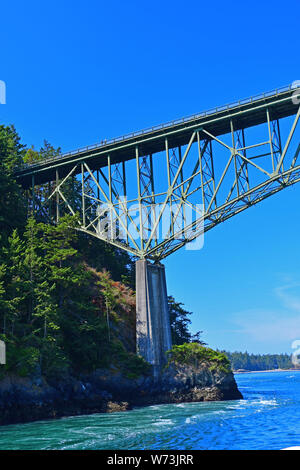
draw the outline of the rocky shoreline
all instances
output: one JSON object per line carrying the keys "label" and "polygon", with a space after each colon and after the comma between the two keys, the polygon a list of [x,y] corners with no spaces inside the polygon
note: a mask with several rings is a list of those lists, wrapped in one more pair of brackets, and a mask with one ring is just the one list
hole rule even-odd
{"label": "rocky shoreline", "polygon": [[241,399],[242,396],[238,389],[232,372],[225,372],[219,369],[213,370],[207,365],[202,365],[198,367],[171,364],[156,380],[150,375],[143,375],[137,378],[127,378],[116,369],[104,370],[98,370],[92,374],[76,378],[72,377],[67,377],[57,382],[47,382],[43,377],[27,378],[22,378],[12,375],[6,377],[0,381],[0,425],[30,422],[32,421],[85,414],[125,411],[137,406],[144,406],[156,404],[229,400]]}

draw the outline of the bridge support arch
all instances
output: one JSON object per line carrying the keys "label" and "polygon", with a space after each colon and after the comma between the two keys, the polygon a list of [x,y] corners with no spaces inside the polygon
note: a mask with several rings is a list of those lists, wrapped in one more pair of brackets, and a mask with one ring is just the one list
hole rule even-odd
{"label": "bridge support arch", "polygon": [[165,268],[163,264],[153,264],[146,260],[142,259],[136,262],[136,338],[137,352],[153,366],[153,370],[154,376],[158,376],[162,367],[166,361],[166,351],[172,347],[171,332],[166,283]]}

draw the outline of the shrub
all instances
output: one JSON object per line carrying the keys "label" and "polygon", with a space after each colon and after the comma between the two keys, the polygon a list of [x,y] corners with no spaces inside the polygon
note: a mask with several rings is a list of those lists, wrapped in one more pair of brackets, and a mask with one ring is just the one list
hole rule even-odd
{"label": "shrub", "polygon": [[142,375],[146,375],[150,374],[151,369],[151,365],[141,356],[131,352],[126,351],[121,341],[115,340],[113,344],[111,345],[112,351],[111,359],[113,364],[128,378],[132,379],[137,378]]}
{"label": "shrub", "polygon": [[224,354],[209,348],[203,346],[197,343],[185,343],[181,345],[174,345],[167,353],[168,360],[167,367],[172,363],[179,364],[183,364],[192,365],[197,367],[201,364],[207,363],[210,367],[210,370],[219,370],[224,372],[229,373],[231,369],[229,360]]}

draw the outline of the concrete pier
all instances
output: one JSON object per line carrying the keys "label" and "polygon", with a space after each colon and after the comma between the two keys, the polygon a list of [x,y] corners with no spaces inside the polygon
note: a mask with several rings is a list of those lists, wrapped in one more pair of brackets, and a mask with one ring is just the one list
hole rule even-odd
{"label": "concrete pier", "polygon": [[172,347],[170,323],[165,272],[165,267],[161,264],[152,264],[146,260],[138,260],[136,263],[136,332],[137,352],[153,365],[154,375],[159,375],[161,368],[166,362],[165,352]]}

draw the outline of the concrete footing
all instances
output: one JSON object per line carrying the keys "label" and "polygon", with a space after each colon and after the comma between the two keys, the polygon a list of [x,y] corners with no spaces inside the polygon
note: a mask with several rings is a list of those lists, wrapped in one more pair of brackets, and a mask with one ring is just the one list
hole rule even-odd
{"label": "concrete footing", "polygon": [[152,264],[146,260],[138,260],[136,263],[136,332],[137,352],[149,362],[153,365],[154,375],[159,375],[161,368],[166,362],[166,357],[165,352],[172,347],[170,323],[165,272],[164,266],[160,264]]}

